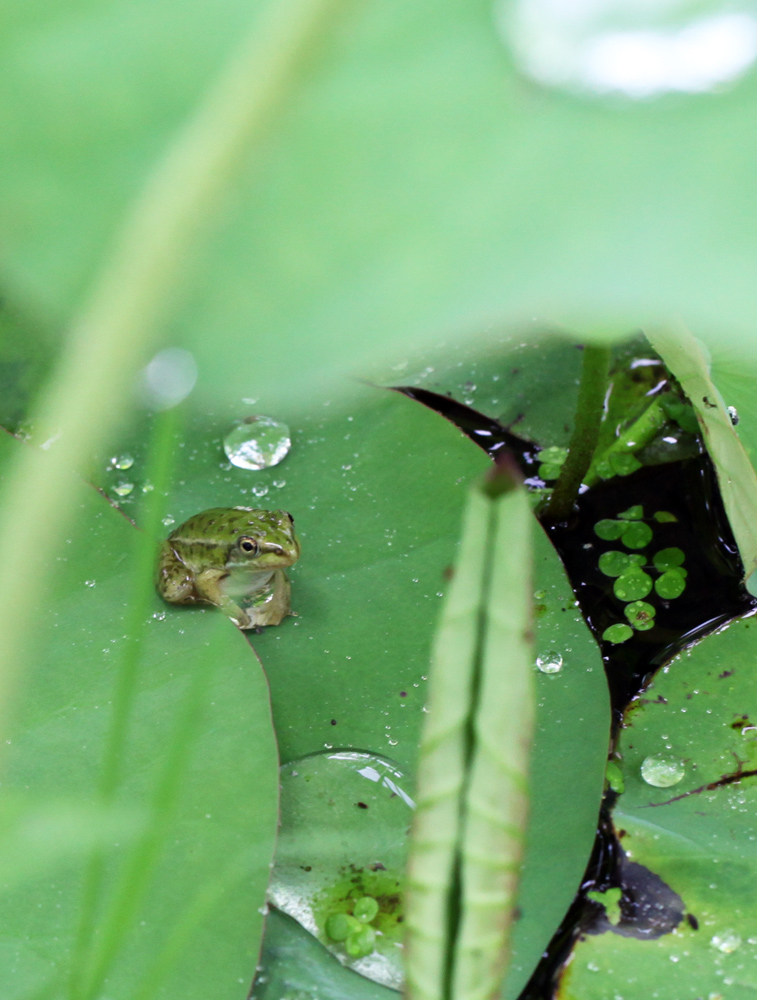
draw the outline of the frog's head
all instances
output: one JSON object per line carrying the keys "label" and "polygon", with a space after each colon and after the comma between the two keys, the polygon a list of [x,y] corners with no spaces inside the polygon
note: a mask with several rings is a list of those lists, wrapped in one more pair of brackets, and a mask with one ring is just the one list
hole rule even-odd
{"label": "frog's head", "polygon": [[291,514],[283,510],[270,511],[254,509],[249,511],[250,517],[231,546],[226,564],[229,570],[242,570],[246,568],[253,571],[288,567],[298,560],[300,553],[300,545],[294,530],[294,520]]}

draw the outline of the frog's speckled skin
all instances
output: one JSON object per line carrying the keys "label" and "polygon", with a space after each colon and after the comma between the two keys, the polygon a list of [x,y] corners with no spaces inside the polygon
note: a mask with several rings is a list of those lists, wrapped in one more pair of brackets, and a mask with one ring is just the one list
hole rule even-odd
{"label": "frog's speckled skin", "polygon": [[[181,604],[208,603],[218,606],[243,630],[263,625],[278,625],[290,612],[290,584],[283,569],[296,562],[300,554],[300,544],[295,534],[291,514],[282,510],[269,511],[255,508],[236,507],[211,509],[195,515],[174,530],[161,547],[156,574],[156,586],[159,593],[167,602]],[[236,601],[242,598],[253,598],[251,605],[243,609]]]}

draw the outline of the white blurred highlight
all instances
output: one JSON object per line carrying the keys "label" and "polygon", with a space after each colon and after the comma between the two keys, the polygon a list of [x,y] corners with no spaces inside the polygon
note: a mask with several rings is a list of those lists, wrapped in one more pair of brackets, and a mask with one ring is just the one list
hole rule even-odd
{"label": "white blurred highlight", "polygon": [[[748,10],[723,10],[724,4],[715,4],[695,18],[685,19],[685,6],[677,0],[658,0],[653,4],[643,0],[517,0],[513,3],[500,0],[496,8],[498,26],[524,72],[542,83],[567,89],[602,94],[618,93],[637,100],[674,92],[699,93],[716,90],[739,79],[757,60],[757,14]],[[680,7],[681,15],[677,25],[675,15]]]}
{"label": "white blurred highlight", "polygon": [[191,392],[197,382],[198,370],[194,357],[189,351],[179,348],[167,348],[156,354],[143,370],[141,381],[142,393],[146,406],[160,410],[169,409],[184,400]]}

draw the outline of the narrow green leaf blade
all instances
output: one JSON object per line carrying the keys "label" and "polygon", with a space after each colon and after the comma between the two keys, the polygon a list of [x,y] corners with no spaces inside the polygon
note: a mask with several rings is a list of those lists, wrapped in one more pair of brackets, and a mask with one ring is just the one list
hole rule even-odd
{"label": "narrow green leaf blade", "polygon": [[734,428],[721,395],[710,377],[709,364],[700,344],[688,331],[657,330],[646,335],[681,385],[693,406],[698,418],[708,452],[715,466],[723,502],[738,546],[747,579],[757,567],[757,475]]}
{"label": "narrow green leaf blade", "polygon": [[451,887],[458,848],[461,800],[466,770],[466,731],[471,709],[471,697],[484,595],[484,576],[481,569],[486,566],[492,501],[477,488],[471,491],[464,518],[460,551],[433,648],[429,687],[429,716],[421,741],[415,816],[406,890],[406,922],[408,929],[406,956],[406,993],[409,1000],[429,1000],[443,996],[450,941],[448,921]]}
{"label": "narrow green leaf blade", "polygon": [[432,1000],[453,995],[460,998],[496,996],[501,985],[516,877],[521,854],[526,811],[525,780],[533,721],[532,650],[527,631],[530,625],[531,514],[524,491],[515,488],[494,497],[488,488],[473,487],[465,514],[459,559],[434,646],[431,671],[429,716],[421,744],[416,819],[408,871],[406,921],[409,930],[406,967],[407,997]]}
{"label": "narrow green leaf blade", "polygon": [[480,686],[474,707],[474,746],[465,795],[461,845],[462,918],[455,959],[455,1000],[483,1000],[498,994],[507,959],[507,949],[518,880],[528,806],[527,778],[534,720],[533,640],[530,633],[531,617],[532,516],[524,489],[515,489],[494,505],[491,577],[485,592],[485,634],[482,652]]}

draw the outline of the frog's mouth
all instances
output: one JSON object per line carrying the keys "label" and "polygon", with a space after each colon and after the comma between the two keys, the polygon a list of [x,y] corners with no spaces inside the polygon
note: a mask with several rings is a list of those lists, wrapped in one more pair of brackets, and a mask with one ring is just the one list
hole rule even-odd
{"label": "frog's mouth", "polygon": [[256,565],[262,569],[277,568],[284,568],[290,566],[298,560],[299,556],[299,546],[296,552],[285,548],[277,543],[269,541],[264,541],[260,543],[260,550],[254,561]]}

